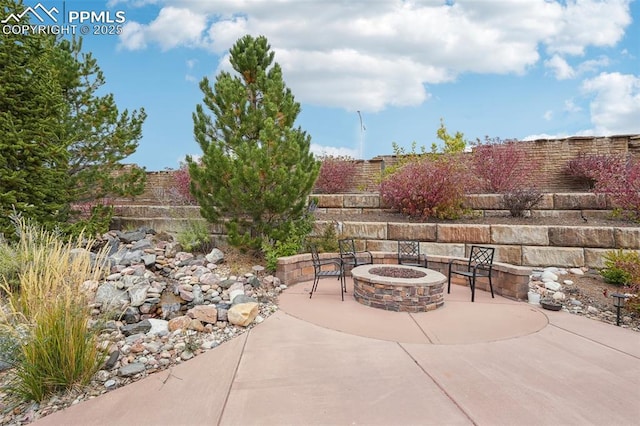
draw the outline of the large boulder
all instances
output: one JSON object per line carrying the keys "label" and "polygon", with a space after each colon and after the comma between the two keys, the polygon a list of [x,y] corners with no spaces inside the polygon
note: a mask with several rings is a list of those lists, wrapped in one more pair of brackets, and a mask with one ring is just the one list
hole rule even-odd
{"label": "large boulder", "polygon": [[235,305],[231,307],[227,313],[228,321],[232,324],[245,327],[251,324],[257,316],[259,312],[259,304],[254,302],[244,303]]}

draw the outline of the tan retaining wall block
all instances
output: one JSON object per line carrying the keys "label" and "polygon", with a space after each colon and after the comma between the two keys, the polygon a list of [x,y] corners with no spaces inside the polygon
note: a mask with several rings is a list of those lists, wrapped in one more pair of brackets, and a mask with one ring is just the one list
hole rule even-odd
{"label": "tan retaining wall block", "polygon": [[388,223],[388,238],[392,240],[407,240],[430,241],[436,241],[437,229],[437,224],[417,223]]}
{"label": "tan retaining wall block", "polygon": [[547,247],[540,247],[527,246],[522,247],[523,259],[522,264],[528,266],[546,266],[577,267],[585,265],[585,261],[583,249],[579,248]]}
{"label": "tan retaining wall block", "polygon": [[[522,265],[522,246],[494,246],[496,245],[490,247],[497,249],[493,258],[493,262],[500,262],[509,263],[513,265]],[[469,251],[471,251],[471,246],[469,246]]]}
{"label": "tan retaining wall block", "polygon": [[370,208],[378,208],[380,205],[380,199],[379,195],[375,194],[344,194],[344,207],[349,208],[349,207]]}
{"label": "tan retaining wall block", "polygon": [[318,207],[323,208],[343,208],[343,195],[337,194],[314,194],[313,197],[317,197],[318,201]]}
{"label": "tan retaining wall block", "polygon": [[503,196],[499,194],[472,194],[464,196],[464,205],[465,207],[477,210],[494,209],[502,204],[502,200]]}
{"label": "tan retaining wall block", "polygon": [[[491,242],[497,244],[511,244],[534,245],[549,245],[548,226],[542,226],[524,225],[520,226],[502,225],[491,225]],[[510,261],[506,263],[515,263]]]}
{"label": "tan retaining wall block", "polygon": [[587,209],[605,209],[607,204],[605,194],[583,193],[556,193],[554,196],[554,208],[560,210],[565,209],[570,210],[574,209],[578,210]]}
{"label": "tan retaining wall block", "polygon": [[486,244],[490,242],[490,225],[459,225],[437,224],[437,241],[441,243],[458,242]]}
{"label": "tan retaining wall block", "polygon": [[562,247],[595,247],[606,248],[615,246],[613,228],[587,227],[576,227],[572,226],[560,227],[549,227],[549,241],[550,245]]}
{"label": "tan retaining wall block", "polygon": [[640,249],[640,228],[615,228],[614,232],[616,247],[619,248]]}
{"label": "tan retaining wall block", "polygon": [[382,240],[387,239],[387,223],[371,222],[342,222],[342,233],[348,237],[356,237],[359,239],[375,239]]}
{"label": "tan retaining wall block", "polygon": [[465,244],[457,244],[435,243],[426,242],[424,243],[420,243],[420,248],[421,254],[426,254],[427,257],[432,256],[440,256],[461,257],[465,257]]}

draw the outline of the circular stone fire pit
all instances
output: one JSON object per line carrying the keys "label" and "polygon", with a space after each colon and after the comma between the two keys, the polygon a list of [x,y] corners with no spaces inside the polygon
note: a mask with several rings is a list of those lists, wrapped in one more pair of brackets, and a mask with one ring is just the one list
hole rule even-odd
{"label": "circular stone fire pit", "polygon": [[364,305],[385,310],[400,312],[424,312],[436,309],[444,305],[444,286],[447,278],[442,274],[436,271],[424,268],[402,265],[362,265],[352,269],[351,273],[354,285],[354,297],[356,301]]}

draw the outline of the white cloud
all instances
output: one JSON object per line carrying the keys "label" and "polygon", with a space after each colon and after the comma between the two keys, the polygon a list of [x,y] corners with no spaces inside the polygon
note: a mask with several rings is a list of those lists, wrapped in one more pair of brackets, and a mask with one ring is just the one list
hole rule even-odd
{"label": "white cloud", "polygon": [[553,116],[553,112],[552,110],[548,110],[543,114],[543,118],[547,121],[548,121],[552,120]]}
{"label": "white cloud", "polygon": [[540,140],[555,139],[560,139],[569,137],[570,136],[566,133],[562,133],[552,134],[543,133],[539,134],[536,134],[527,136],[521,139],[524,141]]}
{"label": "white cloud", "polygon": [[575,78],[586,73],[594,72],[601,68],[608,66],[610,62],[606,56],[601,56],[597,58],[584,61],[580,63],[574,69],[562,56],[555,54],[549,59],[544,61],[544,66],[552,71],[556,79],[561,80]]}
{"label": "white cloud", "polygon": [[323,156],[327,155],[336,156],[345,156],[353,158],[357,158],[358,154],[356,150],[343,147],[338,147],[324,146],[317,144],[310,144],[310,151],[317,156]]}
{"label": "white cloud", "polygon": [[130,50],[137,50],[142,49],[146,47],[146,42],[145,37],[144,26],[136,22],[128,22],[124,24],[122,32],[120,36],[120,43],[119,47],[123,47]]}
{"label": "white cloud", "polygon": [[566,62],[566,60],[558,55],[553,55],[552,58],[544,61],[544,67],[551,69],[556,79],[561,80],[573,78],[575,76],[575,72],[571,66]]}
{"label": "white cloud", "polygon": [[202,44],[201,34],[206,29],[206,16],[196,13],[184,8],[166,7],[161,9],[157,18],[148,24],[144,25],[134,22],[126,23],[123,33],[128,32],[128,26],[135,28],[134,35],[124,35],[120,41],[122,46],[130,50],[135,50],[146,47],[147,43],[152,41],[159,44],[164,51],[179,46],[187,46],[194,47]]}
{"label": "white cloud", "polygon": [[582,108],[575,104],[573,100],[569,99],[564,101],[564,111],[568,112],[569,113],[574,113],[579,112],[583,109]]}
{"label": "white cloud", "polygon": [[[181,46],[200,47],[223,56],[238,38],[245,34],[266,35],[276,54],[276,59],[282,66],[286,81],[301,102],[364,111],[379,111],[387,107],[419,105],[429,98],[426,85],[453,81],[462,73],[524,74],[540,61],[540,48],[552,55],[544,64],[559,78],[574,78],[577,74],[601,67],[603,63],[585,62],[572,68],[564,57],[568,55],[582,55],[588,46],[611,46],[620,40],[631,21],[628,0],[607,0],[525,1],[521,0],[381,1],[352,0],[347,2],[283,0],[276,1],[220,0],[213,2],[182,0],[165,0],[158,16],[148,24],[130,23],[132,32],[121,37],[122,46],[129,49],[139,49],[156,44],[165,50]],[[138,3],[152,0],[130,0]]]}
{"label": "white cloud", "polygon": [[618,134],[631,134],[640,133],[640,94],[640,76],[616,73],[603,73],[593,78],[583,81],[582,90],[588,95],[594,96],[590,103],[591,122],[595,126],[593,130],[595,134],[603,135]]}
{"label": "white cloud", "polygon": [[567,0],[562,9],[562,13],[558,18],[550,23],[555,30],[553,34],[544,40],[547,45],[547,50],[552,53],[576,55],[583,55],[587,46],[613,46],[623,37],[625,29],[632,21],[629,9],[630,0]]}
{"label": "white cloud", "polygon": [[609,58],[605,56],[601,56],[596,59],[588,60],[583,62],[578,65],[577,70],[577,74],[583,74],[588,72],[592,72],[596,71],[601,68],[606,67],[610,64]]}

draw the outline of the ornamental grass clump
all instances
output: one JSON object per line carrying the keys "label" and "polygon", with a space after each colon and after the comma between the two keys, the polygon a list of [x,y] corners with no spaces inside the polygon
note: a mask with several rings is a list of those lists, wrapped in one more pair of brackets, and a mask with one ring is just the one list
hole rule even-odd
{"label": "ornamental grass clump", "polygon": [[17,286],[10,283],[4,276],[0,278],[2,296],[0,314],[0,331],[4,338],[11,337],[18,345],[18,349],[11,354],[12,370],[12,380],[5,390],[19,399],[41,401],[52,393],[87,384],[104,360],[104,354],[97,345],[98,330],[88,327],[91,316],[88,294],[83,291],[82,284],[88,280],[100,280],[106,265],[104,250],[96,255],[90,252],[92,241],[84,241],[81,236],[74,240],[64,241],[55,234],[41,229],[22,220],[16,220],[20,240],[15,247],[18,257],[22,260]]}

